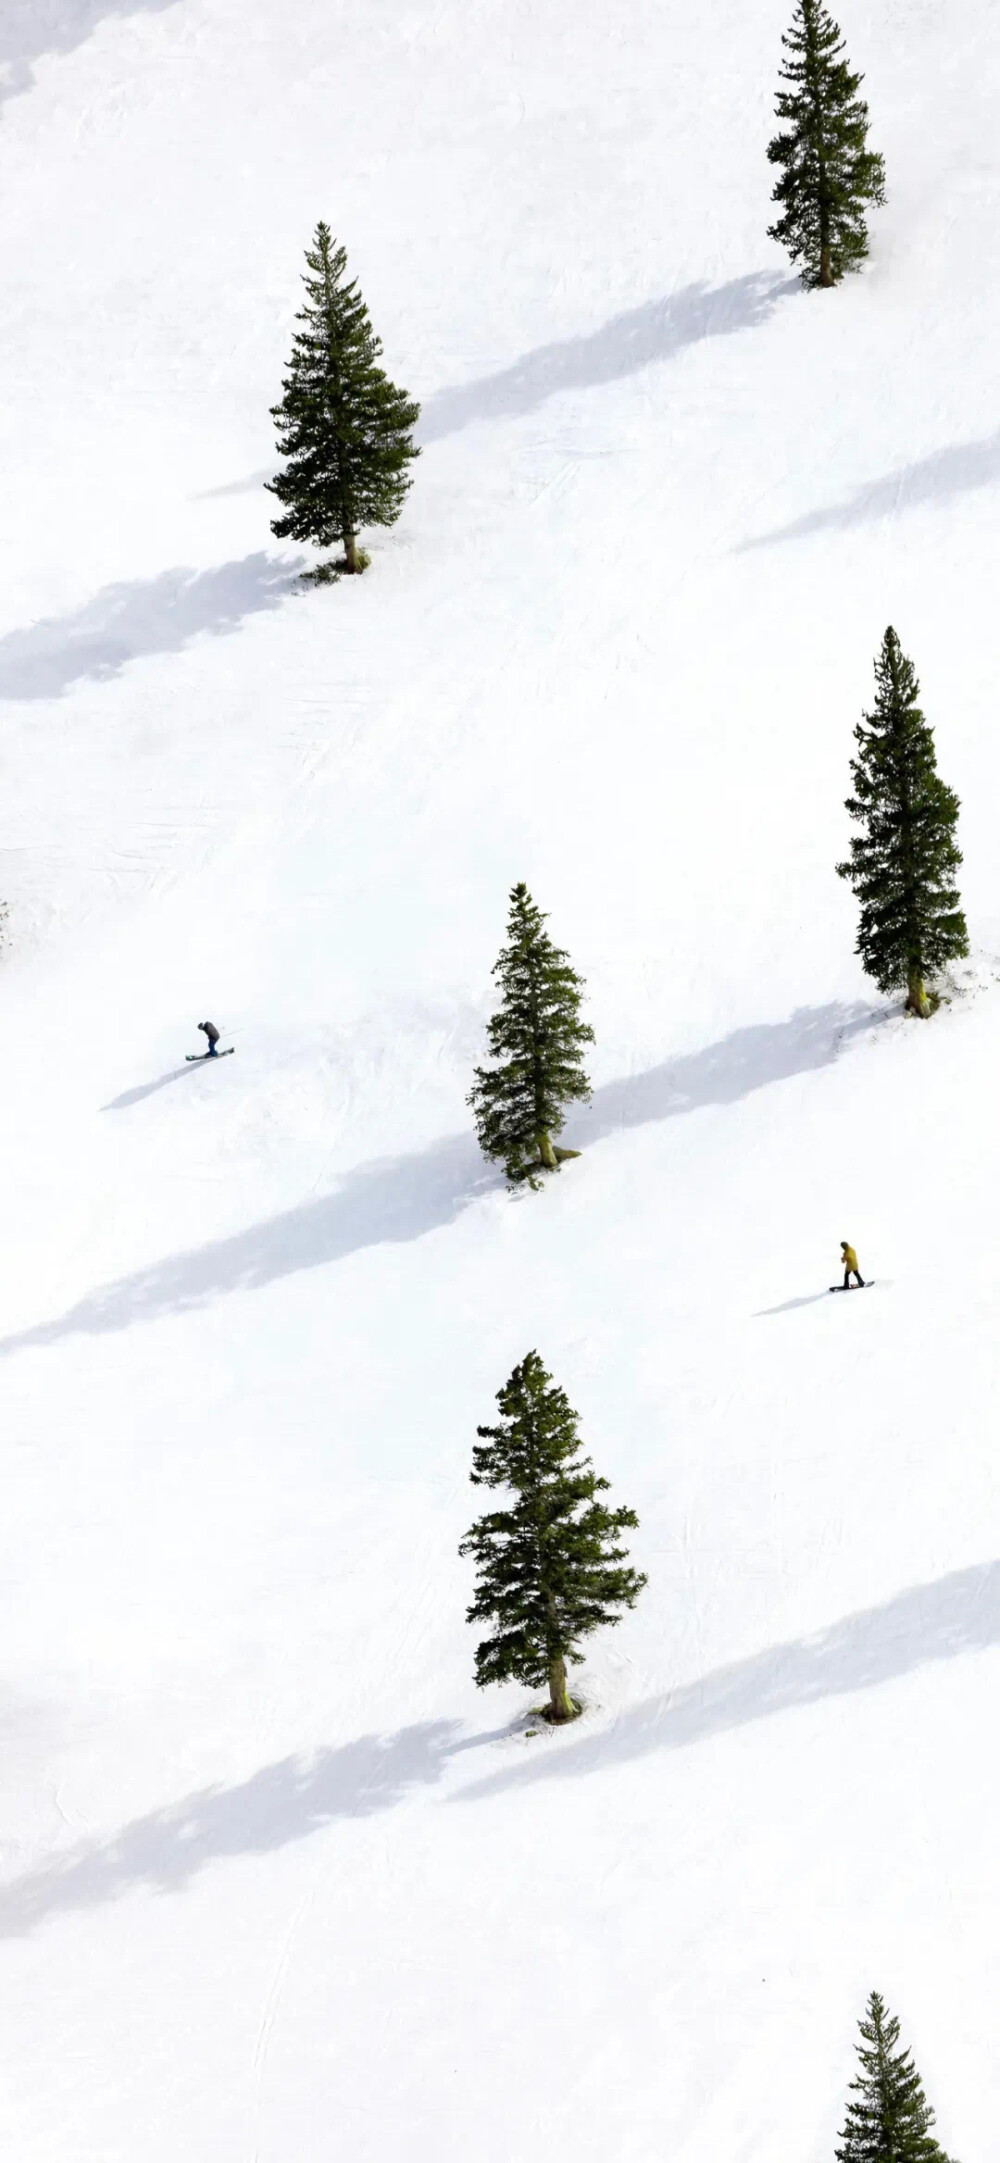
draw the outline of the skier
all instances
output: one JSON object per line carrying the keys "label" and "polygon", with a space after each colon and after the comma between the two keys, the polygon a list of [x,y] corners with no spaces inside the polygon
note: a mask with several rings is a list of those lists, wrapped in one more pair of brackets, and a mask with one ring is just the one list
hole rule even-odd
{"label": "skier", "polygon": [[857,1278],[857,1286],[864,1289],[865,1281],[860,1274],[856,1252],[853,1247],[846,1241],[841,1241],[841,1257],[845,1272],[843,1288],[845,1291],[851,1288],[850,1280],[852,1275]]}
{"label": "skier", "polygon": [[217,1049],[220,1033],[212,1022],[207,1021],[197,1025],[199,1030],[206,1034],[208,1049],[206,1056],[211,1057],[218,1056]]}

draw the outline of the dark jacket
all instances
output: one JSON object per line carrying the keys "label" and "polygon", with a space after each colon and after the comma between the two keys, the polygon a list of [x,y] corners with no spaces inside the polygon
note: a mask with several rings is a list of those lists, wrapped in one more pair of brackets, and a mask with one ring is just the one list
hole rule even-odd
{"label": "dark jacket", "polygon": [[214,1044],[218,1042],[220,1033],[213,1023],[209,1022],[205,1022],[198,1025],[199,1030],[205,1033],[209,1044]]}

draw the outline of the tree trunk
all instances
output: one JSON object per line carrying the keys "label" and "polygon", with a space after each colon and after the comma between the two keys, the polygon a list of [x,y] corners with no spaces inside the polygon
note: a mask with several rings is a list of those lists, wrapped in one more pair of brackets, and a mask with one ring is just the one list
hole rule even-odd
{"label": "tree trunk", "polygon": [[551,1661],[549,1671],[550,1705],[552,1719],[557,1722],[570,1720],[576,1717],[576,1710],[568,1694],[565,1658],[559,1656]]}
{"label": "tree trunk", "polygon": [[919,967],[911,967],[908,972],[908,995],[905,1008],[921,1018],[928,1018],[931,1011],[922,976]]}
{"label": "tree trunk", "polygon": [[357,559],[356,536],[353,532],[346,532],[344,536],[345,566],[347,573],[352,574],[358,573],[359,567]]}
{"label": "tree trunk", "polygon": [[821,288],[832,288],[835,282],[832,274],[831,251],[829,243],[825,242],[821,245],[820,256],[820,278],[819,282]]}
{"label": "tree trunk", "polygon": [[541,1164],[548,1169],[558,1169],[556,1153],[553,1146],[549,1132],[542,1128],[537,1135],[537,1142]]}

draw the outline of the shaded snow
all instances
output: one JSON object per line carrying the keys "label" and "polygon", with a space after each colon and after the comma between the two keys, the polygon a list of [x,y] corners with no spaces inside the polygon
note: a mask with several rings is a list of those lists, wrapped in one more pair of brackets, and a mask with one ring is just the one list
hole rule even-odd
{"label": "shaded snow", "polygon": [[[0,1371],[4,1436],[1,1954],[5,2149],[21,2163],[377,2163],[830,2162],[866,1992],[880,1988],[912,2041],[949,2153],[986,2158],[997,2124],[994,1734],[1000,1628],[995,1275],[1000,978],[995,691],[997,38],[982,0],[852,10],[844,25],[889,174],[868,270],[834,296],[802,294],[770,242],[766,142],[787,0],[606,9],[207,0],[99,6],[0,7],[4,529],[0,656],[5,1156]],[[580,1727],[532,1736],[529,1692],[475,1693],[459,1538],[475,1512],[470,1445],[510,1367],[534,1344],[567,1392],[615,1499],[635,1505],[648,1588],[634,1614],[587,1648]],[[423,405],[413,495],[363,581],[306,592],[270,533],[271,424],[311,229],[322,215],[347,247],[394,375]],[[855,962],[853,897],[838,879],[851,740],[888,620],[915,660],[945,779],[959,791],[972,956],[926,1029],[877,998]],[[511,1196],[477,1153],[466,1104],[512,883],[523,877],[587,980],[595,1091],[565,1132],[584,1154],[541,1194]],[[876,1283],[862,1301],[827,1297],[844,1236]],[[206,1013],[237,1048],[221,1069],[185,1066]]]}

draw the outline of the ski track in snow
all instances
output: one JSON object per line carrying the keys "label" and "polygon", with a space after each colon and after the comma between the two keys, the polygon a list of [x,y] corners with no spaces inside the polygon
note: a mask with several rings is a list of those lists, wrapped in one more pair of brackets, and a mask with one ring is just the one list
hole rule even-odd
{"label": "ski track in snow", "polygon": [[[4,1444],[0,2000],[7,2044],[3,2145],[21,2163],[330,2163],[605,2163],[828,2163],[843,2118],[856,2020],[873,1985],[900,2015],[951,2154],[989,2157],[998,2116],[994,1706],[1000,1649],[995,1295],[1000,912],[995,894],[996,132],[1000,46],[983,0],[843,17],[889,177],[866,272],[832,295],[805,295],[768,240],[772,96],[791,0],[634,10],[299,5],[289,14],[227,0],[14,0],[0,11],[5,542],[0,658],[5,1178],[0,1390]],[[470,1448],[513,1364],[533,1345],[566,1389],[597,1467],[640,1516],[634,1556],[650,1582],[633,1615],[587,1645],[579,1727],[540,1732],[531,1691],[476,1692],[462,1535],[476,1512]],[[422,403],[414,490],[363,579],[316,591],[270,533],[271,422],[317,217],[343,238],[394,376]],[[972,955],[926,1028],[875,996],[854,955],[854,900],[832,869],[845,853],[848,762],[887,621],[915,660],[944,778],[957,789]],[[595,1091],[564,1134],[583,1153],[538,1195],[511,1195],[477,1152],[467,1105],[512,883],[523,878],[586,980]],[[848,1236],[878,1297],[837,1304],[826,1293]],[[239,1054],[210,1074],[184,1062],[208,1013]]]}

